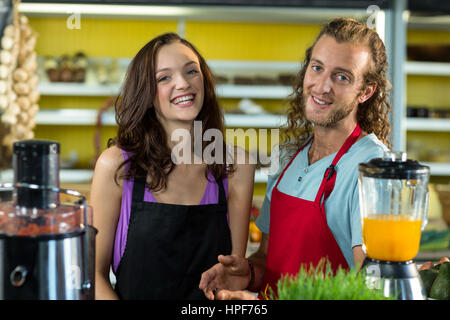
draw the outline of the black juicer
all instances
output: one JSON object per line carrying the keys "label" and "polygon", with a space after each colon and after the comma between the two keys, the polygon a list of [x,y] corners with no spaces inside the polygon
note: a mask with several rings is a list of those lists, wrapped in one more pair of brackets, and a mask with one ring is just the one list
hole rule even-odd
{"label": "black juicer", "polygon": [[[77,300],[94,299],[95,289],[95,238],[97,231],[91,226],[92,214],[88,207],[86,198],[78,192],[59,188],[59,146],[57,142],[41,140],[27,140],[13,143],[13,161],[14,183],[0,185],[0,267],[0,299],[29,300]],[[67,198],[77,199],[68,203]]]}

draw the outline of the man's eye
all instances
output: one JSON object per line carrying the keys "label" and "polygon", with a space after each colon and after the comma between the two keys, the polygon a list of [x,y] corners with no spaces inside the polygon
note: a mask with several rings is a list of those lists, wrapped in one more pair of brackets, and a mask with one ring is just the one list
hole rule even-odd
{"label": "man's eye", "polygon": [[347,76],[343,75],[337,75],[338,80],[343,81],[348,81],[349,79]]}
{"label": "man's eye", "polygon": [[312,65],[312,67],[311,68],[315,71],[320,71],[322,68],[321,67],[316,65]]}

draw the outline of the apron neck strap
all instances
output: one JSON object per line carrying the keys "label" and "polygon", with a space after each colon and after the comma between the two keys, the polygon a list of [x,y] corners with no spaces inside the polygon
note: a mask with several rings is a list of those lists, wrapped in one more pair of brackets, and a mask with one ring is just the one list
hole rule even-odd
{"label": "apron neck strap", "polygon": [[136,203],[143,201],[145,192],[146,182],[146,173],[143,169],[138,169],[135,176],[133,184],[132,197],[132,201]]}
{"label": "apron neck strap", "polygon": [[290,160],[283,170],[278,179],[276,183],[274,188],[276,189],[277,188],[279,183],[284,175],[284,174],[287,169],[291,164],[294,159],[295,159],[299,152],[301,152],[312,140],[314,136],[312,135],[303,145],[303,146],[298,149],[298,150]]}
{"label": "apron neck strap", "polygon": [[[142,202],[144,198],[146,183],[146,173],[142,170],[138,170],[135,177],[133,185],[132,197],[132,201],[136,203]],[[219,188],[219,192],[218,203],[222,205],[226,205],[227,203],[226,195],[224,186],[223,182],[223,178],[222,180],[217,180],[216,183],[217,183]]]}
{"label": "apron neck strap", "polygon": [[315,202],[320,205],[323,205],[324,201],[326,200],[333,190],[336,178],[336,166],[338,162],[341,158],[351,147],[357,140],[361,133],[361,129],[358,123],[355,128],[351,134],[346,140],[337,153],[331,164],[325,172],[324,177],[320,186],[318,192],[316,196]]}

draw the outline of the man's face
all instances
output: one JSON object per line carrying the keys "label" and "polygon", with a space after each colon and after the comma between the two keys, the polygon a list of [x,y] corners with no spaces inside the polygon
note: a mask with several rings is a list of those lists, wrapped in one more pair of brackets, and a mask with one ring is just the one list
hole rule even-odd
{"label": "man's face", "polygon": [[319,126],[327,128],[336,127],[340,123],[346,121],[356,121],[356,113],[358,104],[368,100],[373,93],[374,88],[361,94],[361,90],[363,83],[363,77],[371,61],[370,53],[367,47],[361,45],[349,43],[339,43],[332,37],[324,35],[317,42],[313,48],[310,61],[305,74],[303,89],[304,107],[306,119],[312,122],[315,126]]}

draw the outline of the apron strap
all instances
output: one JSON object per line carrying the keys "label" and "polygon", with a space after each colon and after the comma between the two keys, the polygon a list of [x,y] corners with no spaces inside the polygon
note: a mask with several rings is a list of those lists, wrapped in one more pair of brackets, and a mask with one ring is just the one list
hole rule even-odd
{"label": "apron strap", "polygon": [[227,203],[225,191],[223,183],[223,179],[221,180],[217,180],[216,183],[218,184],[219,190],[218,204],[223,205],[227,205]]}
{"label": "apron strap", "polygon": [[288,163],[283,170],[283,171],[280,176],[276,183],[275,187],[273,188],[275,189],[277,188],[279,183],[284,175],[284,174],[287,169],[291,164],[294,159],[295,159],[299,152],[300,152],[310,143],[314,136],[312,135],[302,147],[298,149],[298,150]]}
{"label": "apron strap", "polygon": [[[134,180],[133,186],[132,197],[132,203],[139,203],[143,201],[145,192],[146,182],[146,175],[144,171],[140,169],[139,169]],[[225,205],[227,204],[226,194],[224,189],[223,180],[217,180],[216,183],[218,184],[219,190],[218,204]]]}
{"label": "apron strap", "polygon": [[140,203],[143,201],[145,192],[146,182],[146,174],[143,170],[139,168],[136,173],[134,180],[132,194],[132,203]]}
{"label": "apron strap", "polygon": [[322,207],[325,201],[331,193],[334,188],[335,183],[336,179],[336,166],[338,162],[341,158],[351,147],[357,140],[361,133],[361,129],[358,123],[350,136],[349,136],[341,147],[330,165],[325,172],[324,177],[320,186],[317,194],[315,199],[315,203]]}

